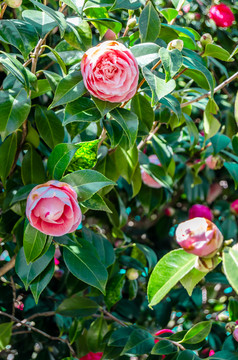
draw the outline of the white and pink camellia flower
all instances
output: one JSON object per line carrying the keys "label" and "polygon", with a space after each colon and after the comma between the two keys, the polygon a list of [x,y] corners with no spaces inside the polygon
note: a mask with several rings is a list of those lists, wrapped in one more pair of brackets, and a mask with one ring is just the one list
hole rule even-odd
{"label": "white and pink camellia flower", "polygon": [[61,236],[67,233],[70,233],[76,230],[82,219],[82,214],[77,201],[77,195],[73,188],[66,183],[52,180],[44,184],[38,185],[32,189],[27,199],[26,211],[26,215],[31,225],[43,233],[52,236]]}
{"label": "white and pink camellia flower", "polygon": [[210,257],[214,256],[221,247],[223,240],[223,236],[220,231],[214,223],[204,218],[199,217],[180,223],[176,230],[176,239],[178,243],[186,252],[191,253],[200,257]]}
{"label": "white and pink camellia flower", "polygon": [[212,221],[213,217],[212,211],[207,206],[199,204],[194,204],[189,210],[189,219],[192,219],[198,217],[202,217],[207,219],[211,221]]}
{"label": "white and pink camellia flower", "polygon": [[81,70],[85,86],[90,93],[95,97],[101,100],[117,103],[126,101],[130,99],[135,95],[137,88],[139,73],[138,65],[136,59],[129,49],[128,49],[122,44],[116,41],[105,41],[92,48],[89,49],[84,55],[81,62]]}
{"label": "white and pink camellia flower", "polygon": [[[141,169],[141,175],[143,183],[148,186],[154,188],[161,188],[161,184],[160,184],[155,180],[142,168]],[[154,153],[152,156],[151,154],[148,158],[150,162],[151,163],[156,165],[161,166],[161,164],[158,158]]]}

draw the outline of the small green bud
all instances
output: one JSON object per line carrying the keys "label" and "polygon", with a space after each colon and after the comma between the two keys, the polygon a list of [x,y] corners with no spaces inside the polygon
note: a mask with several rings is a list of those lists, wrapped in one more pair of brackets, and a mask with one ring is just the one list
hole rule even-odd
{"label": "small green bud", "polygon": [[22,2],[22,0],[5,0],[5,1],[7,5],[8,6],[12,8],[17,8],[21,6]]}
{"label": "small green bud", "polygon": [[206,33],[202,35],[200,39],[200,41],[201,45],[204,49],[207,44],[211,44],[213,43],[213,39],[211,35],[208,33]]}
{"label": "small green bud", "polygon": [[199,258],[199,257],[196,259],[195,268],[200,271],[203,272],[208,272],[213,270],[218,264],[218,259],[215,255],[215,257],[209,258]]}
{"label": "small green bud", "polygon": [[169,50],[173,50],[178,49],[176,50],[182,51],[184,44],[182,40],[178,39],[174,40],[173,40],[168,44],[167,49]]}
{"label": "small green bud", "polygon": [[127,27],[130,29],[132,29],[136,26],[137,22],[136,17],[132,17],[134,18],[129,19],[127,23]]}
{"label": "small green bud", "polygon": [[234,322],[230,322],[228,323],[227,323],[225,327],[227,332],[232,333],[233,333],[236,327],[236,323]]}
{"label": "small green bud", "polygon": [[131,268],[132,269],[128,269],[126,273],[127,278],[130,280],[135,280],[139,277],[139,273],[138,270]]}

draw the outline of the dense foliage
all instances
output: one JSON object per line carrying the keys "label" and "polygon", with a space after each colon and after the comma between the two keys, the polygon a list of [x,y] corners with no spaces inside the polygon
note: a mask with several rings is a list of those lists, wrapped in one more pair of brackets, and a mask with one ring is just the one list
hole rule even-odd
{"label": "dense foliage", "polygon": [[[203,0],[65,0],[61,2],[53,0],[9,0],[1,3],[0,24],[0,72],[2,83],[0,91],[0,209],[0,277],[0,358],[11,360],[39,359],[49,360],[78,359],[136,359],[196,360],[211,357],[215,360],[237,360],[238,280],[237,226],[238,204],[238,119],[237,74],[238,33],[234,19],[238,17],[238,1],[231,0],[224,5]],[[190,218],[190,222],[177,226]]]}

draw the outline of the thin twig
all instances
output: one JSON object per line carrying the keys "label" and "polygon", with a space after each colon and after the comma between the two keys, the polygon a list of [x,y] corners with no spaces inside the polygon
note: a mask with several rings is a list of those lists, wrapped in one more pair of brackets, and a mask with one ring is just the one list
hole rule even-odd
{"label": "thin twig", "polygon": [[14,268],[15,264],[16,256],[15,254],[10,261],[0,268],[0,277],[2,276],[13,268]]}
{"label": "thin twig", "polygon": [[4,3],[1,9],[0,15],[0,19],[2,19],[4,15],[5,11],[7,7],[7,5],[8,4]]}
{"label": "thin twig", "polygon": [[140,150],[153,136],[159,129],[161,125],[161,123],[158,124],[157,120],[155,123],[154,121],[154,125],[151,130],[151,131],[146,137],[143,141],[142,139],[141,141],[137,147],[138,150]]}
{"label": "thin twig", "polygon": [[129,326],[126,324],[125,323],[114,316],[109,312],[106,310],[102,308],[99,309],[108,317],[114,321],[120,324],[121,326],[125,327]]}
{"label": "thin twig", "polygon": [[66,344],[67,345],[69,349],[71,354],[74,356],[76,356],[76,354],[74,350],[67,339],[65,339],[58,337],[52,336],[41,330],[36,328],[27,322],[24,322],[18,319],[14,316],[1,311],[0,310],[0,315],[4,316],[9,318],[15,322],[20,324],[25,327],[29,328],[33,331],[38,333],[47,338],[51,340],[58,341],[59,341]]}
{"label": "thin twig", "polygon": [[47,311],[49,312],[36,313],[27,318],[27,321],[29,321],[34,319],[38,317],[43,317],[54,316],[55,314],[55,312],[53,311]]}
{"label": "thin twig", "polygon": [[[238,72],[237,72],[231,76],[231,77],[227,79],[222,83],[219,85],[214,89],[214,93],[215,93],[224,87],[237,78],[238,78]],[[202,95],[190,101],[181,104],[181,108],[185,107],[191,104],[199,101],[207,97],[211,96],[211,91],[209,91],[209,92]]]}
{"label": "thin twig", "polygon": [[99,138],[100,139],[98,147],[99,149],[100,147],[104,141],[107,137],[107,132],[105,128],[103,126],[103,129]]}
{"label": "thin twig", "polygon": [[13,277],[12,276],[10,277],[12,290],[13,298],[12,313],[13,317],[15,315],[15,311],[16,295],[16,289]]}

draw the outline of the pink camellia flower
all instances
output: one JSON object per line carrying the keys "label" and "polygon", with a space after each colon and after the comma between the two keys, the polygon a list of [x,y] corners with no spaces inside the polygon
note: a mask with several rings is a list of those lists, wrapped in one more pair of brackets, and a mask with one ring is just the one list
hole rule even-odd
{"label": "pink camellia flower", "polygon": [[115,33],[110,29],[108,29],[105,34],[104,37],[105,40],[116,40],[117,37]]}
{"label": "pink camellia flower", "polygon": [[[154,188],[161,188],[161,184],[160,184],[149,175],[145,170],[141,168],[141,175],[143,183],[148,186]],[[151,163],[156,165],[161,166],[161,164],[157,156],[153,154],[154,155],[150,155],[148,158],[150,162]]]}
{"label": "pink camellia flower", "polygon": [[176,230],[176,239],[178,243],[186,252],[191,253],[200,257],[208,258],[214,256],[220,248],[222,244],[223,240],[223,236],[220,231],[214,223],[205,218],[197,217],[179,224]]}
{"label": "pink camellia flower", "polygon": [[129,49],[128,49],[121,43],[114,41],[105,41],[90,49],[83,56],[81,63],[81,70],[85,86],[92,95],[104,101],[114,102],[117,103],[126,101],[130,99],[135,95],[137,88],[139,73],[138,65],[134,56]]}
{"label": "pink camellia flower", "polygon": [[211,6],[210,10],[209,11],[209,17],[215,22],[218,27],[223,27],[223,28],[231,26],[233,22],[235,19],[234,15],[229,7],[223,3],[220,4]]}
{"label": "pink camellia flower", "polygon": [[233,337],[238,343],[238,327],[236,328],[235,329],[233,333]]}
{"label": "pink camellia flower", "polygon": [[66,183],[52,180],[47,182],[48,183],[38,185],[32,189],[27,199],[26,211],[26,215],[31,225],[43,233],[52,236],[61,236],[76,230],[82,219],[82,214],[77,201],[77,195],[73,188]]}
{"label": "pink camellia flower", "polygon": [[[155,333],[155,336],[159,336],[158,337],[163,334],[171,334],[169,335],[168,335],[169,337],[172,333],[173,335],[174,333],[172,330],[168,329],[162,329]],[[158,339],[155,339],[154,342],[157,343],[161,340]],[[162,359],[164,359],[167,357],[164,355],[162,355]]]}
{"label": "pink camellia flower", "polygon": [[213,217],[213,215],[211,211],[207,206],[199,204],[194,204],[189,210],[189,219],[194,219],[192,218],[200,217],[205,218],[211,221],[212,221]]}
{"label": "pink camellia flower", "polygon": [[236,215],[238,215],[238,199],[234,201],[233,201],[230,206],[231,211]]}
{"label": "pink camellia flower", "polygon": [[89,352],[88,354],[80,358],[80,360],[100,360],[103,354],[102,352],[92,353],[94,352]]}

